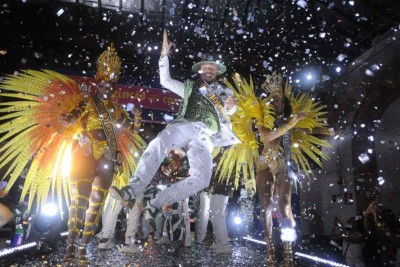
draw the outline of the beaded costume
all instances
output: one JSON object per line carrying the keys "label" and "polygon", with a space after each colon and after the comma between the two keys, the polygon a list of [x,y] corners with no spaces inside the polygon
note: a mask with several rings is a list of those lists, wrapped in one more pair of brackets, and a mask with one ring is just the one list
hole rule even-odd
{"label": "beaded costume", "polygon": [[[234,145],[225,151],[217,167],[217,171],[221,180],[232,177],[233,172],[235,178],[234,183],[237,188],[241,177],[246,181],[249,179],[255,180],[255,165],[263,169],[269,167],[274,176],[280,171],[287,170],[287,162],[291,159],[305,171],[306,175],[312,174],[310,166],[306,158],[306,155],[321,167],[321,162],[319,158],[326,159],[327,155],[322,151],[320,147],[330,147],[328,142],[311,134],[314,128],[323,128],[322,134],[329,133],[325,120],[322,116],[327,113],[322,110],[326,107],[316,102],[307,94],[294,94],[290,85],[286,83],[285,90],[285,95],[289,99],[293,114],[300,112],[304,112],[307,116],[300,121],[286,134],[287,130],[283,128],[284,134],[279,138],[282,140],[272,147],[264,147],[260,156],[259,149],[260,145],[256,138],[257,133],[254,130],[254,123],[257,130],[262,126],[271,131],[273,131],[276,124],[282,123],[274,117],[275,112],[271,102],[272,98],[277,91],[271,92],[265,99],[255,96],[253,81],[248,82],[237,74],[233,77],[234,85],[226,81],[227,86],[233,90],[237,99],[238,111],[231,118],[234,131],[242,143]],[[289,151],[284,151],[283,146],[290,147]],[[307,129],[310,133],[303,132],[303,129]],[[275,88],[281,89],[281,87],[275,86]]]}
{"label": "beaded costume", "polygon": [[[28,193],[28,209],[31,209],[35,197],[37,209],[52,200],[49,195],[57,194],[57,202],[62,215],[62,202],[66,201],[69,208],[67,251],[65,261],[74,265],[75,253],[79,245],[79,265],[87,265],[86,245],[96,229],[100,216],[99,210],[103,205],[108,192],[107,186],[91,185],[96,177],[108,179],[116,186],[120,187],[126,184],[128,179],[136,168],[136,158],[146,144],[138,134],[141,116],[135,116],[135,124],[131,121],[127,112],[116,104],[113,98],[103,100],[96,96],[83,96],[77,83],[64,75],[48,70],[39,71],[27,70],[15,76],[8,76],[0,83],[0,96],[12,98],[1,103],[0,132],[4,134],[0,142],[7,141],[1,148],[0,167],[11,164],[6,174],[10,178],[5,191],[10,189],[24,168],[29,168],[21,196],[21,202]],[[97,63],[96,81],[115,85],[119,77],[121,62],[112,44],[101,55]],[[80,230],[84,226],[82,237],[83,243],[79,243]],[[86,188],[90,185],[90,191],[85,193]],[[93,192],[99,196],[92,199]]]}
{"label": "beaded costume", "polygon": [[[294,95],[289,84],[286,84],[285,95],[291,105],[292,118],[284,122],[284,118],[275,116],[274,105],[270,102],[283,98],[282,89],[282,77],[275,73],[267,76],[267,81],[261,86],[269,95],[263,99],[255,96],[252,80],[248,83],[237,74],[234,78],[235,88],[227,81],[228,87],[236,89],[235,94],[238,100],[240,115],[232,117],[234,130],[242,143],[234,146],[224,152],[225,157],[219,162],[218,167],[220,181],[227,177],[227,183],[234,168],[235,170],[235,185],[237,186],[242,176],[245,181],[252,178],[254,183],[255,170],[254,164],[257,168],[257,181],[259,188],[259,197],[265,217],[264,221],[266,229],[272,231],[272,220],[270,199],[273,193],[273,185],[277,183],[284,186],[286,192],[280,195],[279,206],[281,213],[285,215],[282,221],[281,231],[289,229],[294,230],[289,217],[291,213],[290,199],[291,191],[290,179],[295,177],[289,167],[293,161],[304,170],[307,175],[311,174],[311,169],[307,160],[306,155],[321,166],[321,162],[318,157],[324,158],[328,157],[319,147],[329,147],[328,142],[312,135],[313,129],[318,128],[326,131],[325,119],[321,117],[326,113],[318,102],[314,102],[307,94]],[[265,237],[267,244],[267,261],[269,267],[277,264],[275,258],[275,248],[271,233],[266,230]],[[283,267],[293,267],[293,259],[291,247],[291,241],[285,237],[284,243],[284,250]],[[260,156],[258,154],[259,144],[257,143],[253,129],[253,119],[260,134],[263,149]],[[298,121],[298,114],[306,115]],[[273,181],[266,175],[269,171],[272,176]],[[278,177],[283,180],[277,181]]]}

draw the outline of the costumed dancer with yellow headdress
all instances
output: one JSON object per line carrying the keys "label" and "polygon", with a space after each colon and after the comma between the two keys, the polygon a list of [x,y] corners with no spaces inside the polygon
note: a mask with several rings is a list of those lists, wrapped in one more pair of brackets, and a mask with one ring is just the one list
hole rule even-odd
{"label": "costumed dancer with yellow headdress", "polygon": [[[30,70],[24,71],[16,76],[8,76],[0,85],[3,91],[0,96],[13,98],[18,100],[1,103],[0,113],[8,113],[0,117],[0,121],[7,121],[0,125],[0,133],[6,133],[0,141],[8,141],[1,149],[0,167],[10,163],[9,173],[11,178],[5,190],[9,190],[23,169],[28,165],[29,169],[21,196],[21,201],[29,194],[28,208],[30,209],[35,198],[38,207],[53,199],[56,193],[60,210],[64,199],[69,206],[67,249],[64,261],[67,265],[89,265],[86,248],[97,227],[100,216],[100,211],[112,183],[118,187],[123,186],[136,167],[135,151],[140,153],[145,144],[138,134],[141,123],[140,109],[134,108],[133,112],[135,119],[131,120],[127,111],[118,106],[112,94],[120,73],[121,62],[112,44],[100,56],[97,63],[96,90],[94,96],[85,96],[80,92],[78,84],[66,76],[48,70],[38,71]],[[84,227],[81,239],[79,242],[82,226]]]}
{"label": "costumed dancer with yellow headdress", "polygon": [[[279,208],[282,215],[281,232],[281,238],[284,243],[284,257],[283,266],[293,266],[291,243],[296,238],[294,229],[295,223],[292,213],[291,204],[291,197],[293,182],[296,176],[290,165],[300,166],[305,172],[307,176],[311,174],[310,166],[305,156],[306,155],[321,166],[321,162],[318,157],[326,158],[320,147],[330,147],[327,142],[313,135],[315,132],[325,134],[329,132],[326,126],[325,119],[321,117],[325,114],[323,105],[313,101],[309,95],[305,94],[295,95],[287,82],[283,92],[282,83],[282,76],[275,73],[268,75],[262,87],[267,94],[266,98],[261,99],[255,95],[252,79],[249,83],[237,74],[233,77],[235,86],[227,82],[228,87],[236,89],[234,94],[238,100],[238,110],[232,118],[233,128],[242,143],[231,147],[227,150],[217,167],[220,179],[229,178],[234,169],[236,173],[235,185],[238,186],[240,179],[256,181],[260,203],[261,215],[261,220],[267,244],[267,260],[268,266],[276,266],[274,245],[272,239],[272,197],[275,190],[279,197]],[[257,143],[256,136],[253,130],[253,121],[255,121],[261,144]]]}

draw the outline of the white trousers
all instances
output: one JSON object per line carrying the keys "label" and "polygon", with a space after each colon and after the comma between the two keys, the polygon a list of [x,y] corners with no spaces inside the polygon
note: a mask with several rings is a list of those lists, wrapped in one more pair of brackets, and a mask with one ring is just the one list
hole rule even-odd
{"label": "white trousers", "polygon": [[207,227],[209,219],[210,203],[210,194],[207,192],[201,192],[199,196],[199,207],[197,215],[197,219],[195,225],[196,242],[201,244],[204,240],[207,232]]}
{"label": "white trousers", "polygon": [[227,211],[228,196],[224,195],[216,194],[211,196],[210,203],[210,215],[214,233],[215,239],[215,243],[218,245],[224,245],[229,243],[229,239],[228,235],[226,219]]}
{"label": "white trousers", "polygon": [[[102,218],[102,225],[103,223],[102,232],[102,238],[112,238],[115,233],[115,229],[119,213],[123,207],[120,201],[112,201],[108,201],[108,205],[104,206]],[[138,205],[139,202],[136,202],[133,208],[129,210],[129,214],[127,220],[127,228],[125,234],[125,244],[130,244],[133,242],[135,237],[139,230],[139,220],[141,212],[140,211]],[[115,202],[115,206],[113,203]]]}
{"label": "white trousers", "polygon": [[[140,159],[134,175],[131,180],[129,185],[132,187],[133,191],[136,196],[143,192],[147,186],[151,181],[165,158],[171,150],[178,148],[185,148],[190,166],[189,177],[168,187],[168,188],[158,193],[156,197],[152,200],[152,204],[158,208],[166,204],[171,204],[191,196],[205,188],[209,185],[212,171],[212,159],[211,154],[213,146],[209,136],[204,132],[207,130],[203,123],[199,122],[191,122],[185,120],[178,122],[169,124],[156,138],[151,141]],[[138,178],[139,182],[135,183]]]}
{"label": "white trousers", "polygon": [[141,212],[139,208],[139,204],[137,201],[131,210],[129,210],[127,221],[127,227],[125,235],[125,244],[129,244],[134,243],[136,236],[136,235],[139,231],[139,224]]}
{"label": "white trousers", "polygon": [[114,236],[116,223],[117,223],[118,216],[120,212],[123,207],[120,201],[113,201],[108,198],[106,202],[107,204],[108,205],[104,205],[102,215],[102,238],[111,238]]}
{"label": "white trousers", "polygon": [[182,214],[183,216],[185,228],[185,238],[184,243],[185,247],[191,246],[191,232],[190,221],[189,202],[189,198],[187,198],[183,200]]}

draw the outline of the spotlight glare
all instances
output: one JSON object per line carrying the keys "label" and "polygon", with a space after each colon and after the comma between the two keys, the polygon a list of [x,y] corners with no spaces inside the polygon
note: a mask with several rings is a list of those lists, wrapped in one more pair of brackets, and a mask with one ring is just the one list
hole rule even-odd
{"label": "spotlight glare", "polygon": [[295,231],[295,229],[291,228],[282,228],[281,231],[281,240],[284,241],[293,242],[297,239],[297,235]]}
{"label": "spotlight glare", "polygon": [[308,73],[306,76],[307,80],[312,80],[313,77],[311,73]]}
{"label": "spotlight glare", "polygon": [[42,210],[43,215],[48,216],[46,217],[51,217],[57,214],[58,213],[58,209],[56,205],[52,203],[49,203],[45,204],[45,205]]}
{"label": "spotlight glare", "polygon": [[62,232],[59,234],[63,237],[68,236],[68,231],[64,231],[66,232]]}
{"label": "spotlight glare", "polygon": [[248,237],[244,237],[242,238],[248,241],[254,242],[260,244],[266,245],[267,243],[264,241],[259,240]]}
{"label": "spotlight glare", "polygon": [[1,249],[0,252],[0,258],[14,253],[15,252],[21,251],[26,249],[31,248],[37,245],[37,243],[35,242],[32,242],[22,245],[16,247],[10,248]]}
{"label": "spotlight glare", "polygon": [[234,219],[234,223],[238,225],[242,223],[242,221],[240,217],[236,216]]}
{"label": "spotlight glare", "polygon": [[347,265],[343,264],[328,260],[323,259],[315,256],[313,256],[299,252],[294,252],[295,256],[302,257],[318,262],[320,262],[328,265],[340,267],[350,267]]}

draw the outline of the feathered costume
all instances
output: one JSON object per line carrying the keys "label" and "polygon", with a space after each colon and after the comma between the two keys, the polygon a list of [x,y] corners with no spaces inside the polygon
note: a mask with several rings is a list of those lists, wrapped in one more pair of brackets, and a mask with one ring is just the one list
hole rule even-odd
{"label": "feathered costume", "polygon": [[[16,76],[8,76],[0,83],[0,89],[5,90],[0,93],[2,97],[12,98],[12,100],[0,103],[1,120],[0,131],[3,135],[0,140],[4,144],[1,148],[0,167],[8,166],[5,178],[9,178],[5,191],[9,191],[23,170],[29,167],[20,199],[24,200],[26,195],[29,194],[28,208],[30,209],[35,198],[39,207],[49,201],[48,197],[50,191],[52,196],[57,193],[58,203],[61,210],[63,197],[69,203],[68,175],[69,177],[73,142],[79,138],[80,133],[84,130],[79,122],[67,126],[63,125],[59,119],[61,115],[69,112],[85,99],[84,95],[80,92],[78,84],[70,78],[55,72],[47,70],[41,71],[27,70]],[[124,186],[136,167],[135,153],[139,153],[145,144],[139,135],[134,134],[125,128],[117,131],[118,146],[123,156],[123,171],[115,174],[115,186]],[[99,142],[103,149],[107,146],[106,142]],[[96,147],[94,151],[100,150]]]}
{"label": "feathered costume", "polygon": [[[220,181],[226,179],[228,184],[230,178],[234,176],[234,184],[237,188],[241,177],[246,181],[251,178],[255,189],[255,167],[260,160],[259,149],[261,145],[256,138],[257,129],[262,126],[269,130],[273,130],[275,126],[275,112],[272,103],[272,94],[263,99],[255,95],[254,87],[252,79],[248,82],[237,74],[233,78],[234,86],[227,80],[226,85],[233,90],[237,99],[238,111],[231,118],[235,134],[237,135],[241,142],[225,150],[221,159],[217,166],[217,171]],[[322,116],[327,113],[323,110],[326,107],[315,101],[307,94],[297,94],[293,93],[291,86],[287,83],[285,87],[285,96],[289,99],[293,114],[300,112],[306,113],[306,118],[304,118],[297,123],[295,127],[291,129],[291,156],[294,162],[304,170],[307,176],[312,174],[310,165],[306,157],[306,155],[321,167],[320,157],[326,160],[327,156],[321,149],[321,147],[331,147],[328,142],[313,135],[312,133],[314,129],[319,128],[321,134],[328,134],[327,124]]]}

